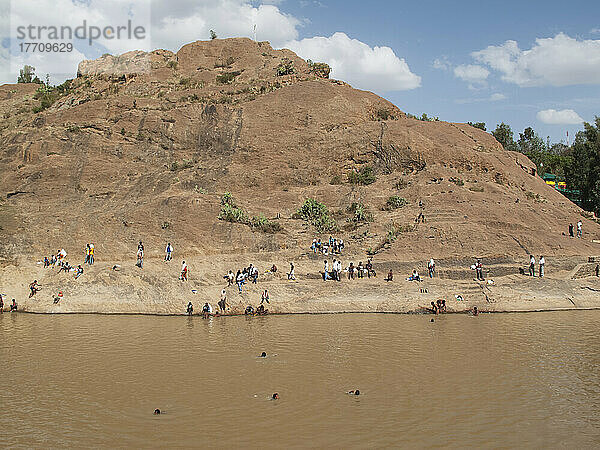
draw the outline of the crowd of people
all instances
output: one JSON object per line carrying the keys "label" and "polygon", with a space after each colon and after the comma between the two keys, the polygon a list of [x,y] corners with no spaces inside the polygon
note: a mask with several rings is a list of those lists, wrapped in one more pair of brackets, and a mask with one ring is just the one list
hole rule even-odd
{"label": "crowd of people", "polygon": [[332,236],[329,236],[329,240],[323,241],[319,238],[314,238],[312,242],[311,249],[312,253],[320,253],[324,255],[336,254],[341,254],[343,250],[345,245],[342,239],[333,238]]}
{"label": "crowd of people", "polygon": [[325,281],[330,280],[341,281],[342,275],[342,271],[346,273],[349,280],[352,280],[356,278],[370,278],[376,276],[376,272],[373,266],[372,260],[370,257],[364,265],[361,260],[356,267],[353,262],[350,262],[348,266],[344,269],[341,260],[337,259],[333,259],[331,266],[328,260],[324,260],[323,270],[321,273],[322,279]]}

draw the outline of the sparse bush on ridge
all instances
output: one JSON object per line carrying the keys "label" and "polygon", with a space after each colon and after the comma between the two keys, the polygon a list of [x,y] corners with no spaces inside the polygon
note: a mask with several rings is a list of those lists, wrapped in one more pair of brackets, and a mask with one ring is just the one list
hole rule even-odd
{"label": "sparse bush on ridge", "polygon": [[358,172],[354,170],[348,174],[348,181],[350,184],[361,185],[368,185],[374,183],[376,179],[373,168],[370,166],[363,166]]}
{"label": "sparse bush on ridge", "polygon": [[297,210],[293,217],[302,219],[310,223],[320,232],[330,232],[337,231],[338,227],[336,222],[330,215],[328,208],[322,203],[315,200],[315,199],[310,198],[305,200],[304,204]]}
{"label": "sparse bush on ridge", "polygon": [[388,210],[389,211],[397,209],[402,207],[408,204],[408,202],[405,198],[395,195],[393,195],[388,198],[384,207],[384,210]]}
{"label": "sparse bush on ridge", "polygon": [[262,214],[255,216],[249,216],[242,208],[237,206],[234,198],[228,191],[221,197],[221,210],[217,219],[233,223],[240,223],[248,226],[253,230],[258,230],[267,233],[276,233],[284,230],[280,223],[270,220]]}

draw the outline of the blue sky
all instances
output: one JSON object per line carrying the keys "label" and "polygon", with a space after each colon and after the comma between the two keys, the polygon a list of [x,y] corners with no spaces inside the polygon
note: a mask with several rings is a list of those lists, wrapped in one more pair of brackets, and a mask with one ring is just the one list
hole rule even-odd
{"label": "blue sky", "polygon": [[[592,121],[595,115],[600,115],[600,1],[520,1],[508,0],[501,2],[447,1],[407,2],[400,1],[280,0],[41,0],[33,2],[11,0],[0,5],[0,82],[14,82],[15,74],[23,64],[33,64],[40,75],[49,74],[54,83],[75,76],[78,61],[99,57],[104,52],[118,54],[130,50],[164,48],[175,51],[188,42],[209,38],[209,29],[214,29],[220,37],[253,36],[255,24],[257,40],[269,40],[275,48],[291,48],[303,57],[330,63],[333,77],[342,79],[356,87],[373,91],[387,98],[404,111],[415,114],[427,113],[443,120],[485,122],[489,130],[503,121],[511,125],[516,135],[530,125],[544,138],[548,135],[554,141],[564,140],[567,129],[571,138],[581,127],[581,120]],[[131,18],[148,29],[147,39],[136,41],[98,39],[93,45],[74,41],[74,51],[67,54],[37,55],[19,53],[14,28],[20,24],[67,24],[75,26],[84,20],[99,25],[113,25]]]}
{"label": "blue sky", "polygon": [[[384,96],[405,111],[415,114],[425,113],[439,117],[444,120],[463,122],[469,121],[486,122],[488,129],[503,121],[511,125],[516,136],[527,126],[531,126],[543,137],[550,136],[553,141],[564,140],[566,131],[572,136],[582,126],[563,124],[545,124],[536,117],[538,111],[573,109],[583,120],[592,121],[595,115],[600,115],[600,69],[595,84],[564,86],[521,87],[516,84],[503,81],[498,73],[491,73],[485,85],[473,86],[454,76],[452,69],[446,70],[435,69],[432,64],[437,58],[453,66],[474,63],[469,53],[510,40],[517,41],[521,49],[530,49],[538,38],[550,38],[562,33],[580,40],[600,40],[600,2],[582,1],[559,2],[555,1],[520,1],[508,0],[500,2],[463,1],[457,2],[443,1],[411,2],[321,0],[317,2],[283,2],[280,9],[309,20],[300,29],[301,38],[316,35],[327,36],[336,31],[341,31],[372,46],[389,46],[409,64],[411,71],[422,77],[421,87],[411,90],[383,92]],[[496,93],[506,96],[503,100],[489,101],[490,96]]]}

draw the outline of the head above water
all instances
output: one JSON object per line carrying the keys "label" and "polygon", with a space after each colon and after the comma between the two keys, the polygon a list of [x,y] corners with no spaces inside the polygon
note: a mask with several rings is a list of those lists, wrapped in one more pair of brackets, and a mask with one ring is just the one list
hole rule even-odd
{"label": "head above water", "polygon": [[260,356],[261,357],[266,357],[267,355],[267,353],[263,351]]}
{"label": "head above water", "polygon": [[159,415],[161,414],[161,410],[157,408],[157,409],[154,410],[154,415]]}
{"label": "head above water", "polygon": [[279,397],[278,393],[273,393],[272,398],[273,399],[279,399]]}

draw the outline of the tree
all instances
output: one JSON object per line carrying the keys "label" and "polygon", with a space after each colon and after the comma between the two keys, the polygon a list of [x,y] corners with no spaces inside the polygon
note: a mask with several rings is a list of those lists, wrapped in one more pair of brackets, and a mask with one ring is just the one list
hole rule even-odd
{"label": "tree", "polygon": [[27,65],[25,65],[20,71],[18,76],[17,83],[31,83],[44,84],[35,74],[35,67]]}
{"label": "tree", "polygon": [[566,176],[567,182],[570,188],[579,190],[583,207],[588,210],[594,211],[596,214],[600,214],[600,117],[595,116],[595,125],[585,122],[584,125],[584,131],[578,132],[572,147],[572,161],[566,169]]}
{"label": "tree", "polygon": [[210,32],[210,36],[211,40],[213,40],[217,38],[217,35],[215,31],[211,29]]}
{"label": "tree", "polygon": [[496,139],[503,147],[504,149],[513,151],[518,150],[513,138],[513,133],[511,127],[503,122],[501,124],[497,125],[496,129],[491,133]]}
{"label": "tree", "polygon": [[468,125],[470,125],[473,127],[478,128],[484,131],[486,131],[486,124],[483,122],[478,122],[474,123],[472,122],[468,122]]}

